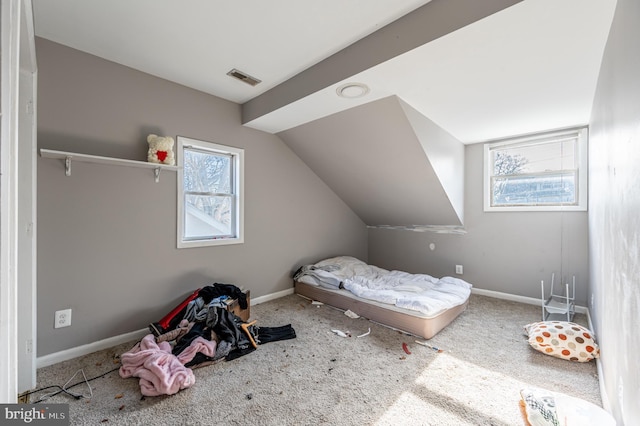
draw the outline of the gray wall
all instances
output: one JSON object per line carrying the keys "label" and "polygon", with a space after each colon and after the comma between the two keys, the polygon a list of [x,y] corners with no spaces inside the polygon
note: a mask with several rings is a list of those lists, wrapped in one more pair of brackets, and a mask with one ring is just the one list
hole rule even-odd
{"label": "gray wall", "polygon": [[593,299],[590,310],[600,345],[605,393],[619,425],[636,425],[640,416],[640,372],[637,355],[640,351],[637,327],[640,322],[640,177],[638,166],[640,162],[640,26],[640,3],[636,0],[618,0],[615,14],[601,68],[591,119],[590,177],[589,250],[591,271],[591,292]]}
{"label": "gray wall", "polygon": [[[579,305],[586,306],[588,277],[587,228],[587,212],[498,212],[484,213],[483,208],[483,144],[473,144],[465,147],[465,224],[466,234],[461,235],[382,229],[369,229],[369,261],[387,269],[398,269],[440,277],[448,275],[455,276],[455,264],[462,264],[465,272],[459,277],[471,283],[477,288],[530,297],[540,298],[540,281],[544,280],[548,286],[552,272],[569,277],[576,275],[576,298]],[[431,243],[435,243],[435,251],[428,248]]]}
{"label": "gray wall", "polygon": [[[39,38],[36,44],[39,66],[38,145],[44,148],[141,160],[146,160],[146,135],[152,132],[163,135],[180,135],[245,148],[245,243],[231,246],[183,249],[176,249],[176,173],[163,172],[157,185],[151,170],[74,162],[70,178],[65,176],[62,161],[38,158],[38,355],[41,356],[140,329],[164,315],[195,288],[216,282],[230,283],[251,290],[253,298],[291,288],[290,274],[299,265],[342,253],[367,259],[367,230],[361,221],[278,137],[241,126],[241,106]],[[72,308],[72,326],[59,329],[52,328],[55,310]]]}
{"label": "gray wall", "polygon": [[[418,225],[461,225],[463,181],[464,145],[430,120],[420,114],[396,96],[391,96],[362,105],[302,125],[277,134],[339,197],[345,201],[368,226],[391,225],[395,226]],[[454,178],[441,170],[450,169],[451,173],[460,172]]]}
{"label": "gray wall", "polygon": [[[400,100],[400,104],[416,136],[424,150],[428,160],[438,178],[448,200],[457,215],[457,221],[449,221],[457,225],[464,223],[464,169],[465,147],[461,142],[431,120],[427,118],[404,101]],[[428,192],[427,199],[432,195]]]}

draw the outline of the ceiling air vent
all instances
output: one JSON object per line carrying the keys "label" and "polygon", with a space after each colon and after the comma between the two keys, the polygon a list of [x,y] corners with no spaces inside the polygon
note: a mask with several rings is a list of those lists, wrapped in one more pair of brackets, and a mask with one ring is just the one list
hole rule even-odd
{"label": "ceiling air vent", "polygon": [[227,74],[228,75],[239,80],[252,86],[259,84],[262,81],[260,80],[250,76],[247,74],[234,68],[234,69],[230,70]]}

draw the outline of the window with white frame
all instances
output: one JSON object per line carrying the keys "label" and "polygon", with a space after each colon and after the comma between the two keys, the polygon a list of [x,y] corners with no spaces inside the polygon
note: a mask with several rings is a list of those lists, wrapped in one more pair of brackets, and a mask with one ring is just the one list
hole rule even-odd
{"label": "window with white frame", "polygon": [[178,177],[178,248],[196,247],[243,243],[243,174],[244,150],[232,147],[187,138],[178,136],[177,143],[179,172]]}
{"label": "window with white frame", "polygon": [[541,134],[486,144],[484,148],[484,211],[519,211],[587,210],[587,128],[580,128]]}

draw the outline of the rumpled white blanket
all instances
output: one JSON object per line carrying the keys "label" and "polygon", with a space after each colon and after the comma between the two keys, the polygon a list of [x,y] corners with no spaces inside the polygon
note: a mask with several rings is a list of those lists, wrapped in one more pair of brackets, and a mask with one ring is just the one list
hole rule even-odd
{"label": "rumpled white blanket", "polygon": [[472,285],[463,280],[452,277],[445,277],[440,279],[424,274],[412,274],[396,270],[390,271],[371,265],[352,257],[346,256],[340,256],[318,262],[315,267],[326,267],[333,264],[331,272],[341,283],[343,287],[358,297],[421,312],[429,316],[434,316],[450,308],[463,304],[470,296]]}

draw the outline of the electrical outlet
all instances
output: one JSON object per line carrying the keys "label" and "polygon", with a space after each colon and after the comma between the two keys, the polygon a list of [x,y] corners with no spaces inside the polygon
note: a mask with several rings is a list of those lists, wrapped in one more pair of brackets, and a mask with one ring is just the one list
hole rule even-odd
{"label": "electrical outlet", "polygon": [[55,319],[54,328],[59,328],[66,327],[71,325],[71,320],[72,310],[70,309],[66,309],[64,310],[56,311],[55,314]]}
{"label": "electrical outlet", "polygon": [[463,273],[463,265],[457,265],[456,264],[455,269],[456,274],[462,275]]}

